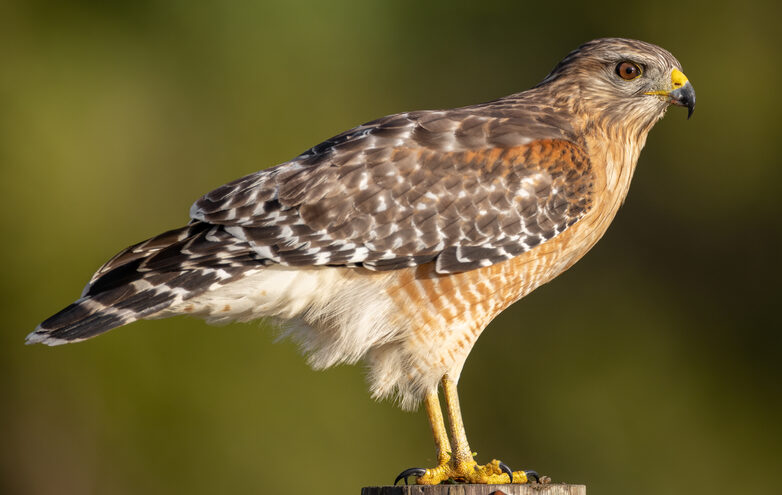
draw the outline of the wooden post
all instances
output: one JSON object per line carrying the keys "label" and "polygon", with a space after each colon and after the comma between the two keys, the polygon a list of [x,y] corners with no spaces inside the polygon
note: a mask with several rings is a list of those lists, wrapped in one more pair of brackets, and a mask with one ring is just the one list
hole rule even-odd
{"label": "wooden post", "polygon": [[430,486],[424,485],[364,487],[361,491],[361,495],[586,495],[586,486],[554,483],[541,484],[540,483],[527,484],[484,485],[474,484],[443,484]]}

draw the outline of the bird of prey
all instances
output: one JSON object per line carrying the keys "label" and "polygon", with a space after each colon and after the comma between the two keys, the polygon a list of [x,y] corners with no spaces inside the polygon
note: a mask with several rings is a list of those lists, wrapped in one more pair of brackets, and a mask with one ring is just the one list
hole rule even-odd
{"label": "bird of prey", "polygon": [[[28,343],[60,344],[84,340],[136,320],[195,314],[213,323],[268,318],[282,322],[285,334],[296,340],[317,370],[341,363],[365,362],[373,398],[395,397],[403,408],[412,409],[423,400],[434,435],[438,465],[429,469],[411,468],[397,478],[414,477],[419,484],[435,484],[448,479],[471,483],[525,483],[535,472],[514,471],[497,460],[481,466],[475,461],[465,433],[456,388],[465,360],[479,335],[498,313],[577,262],[603,235],[626,196],[639,154],[651,129],[671,104],[695,108],[695,92],[671,53],[650,43],[611,37],[587,42],[568,54],[541,83],[531,89],[486,103],[448,110],[416,111],[387,116],[336,135],[283,164],[245,176],[206,194],[192,205],[189,223],[121,251],[95,272],[78,300],[39,325],[27,338]],[[446,428],[437,389],[442,387],[448,420]]]}

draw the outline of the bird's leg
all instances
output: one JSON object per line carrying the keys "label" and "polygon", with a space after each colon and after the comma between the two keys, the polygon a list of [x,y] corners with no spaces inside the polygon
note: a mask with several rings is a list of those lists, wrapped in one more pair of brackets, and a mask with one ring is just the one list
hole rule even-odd
{"label": "bird's leg", "polygon": [[407,473],[418,476],[417,481],[418,484],[437,484],[450,477],[451,466],[449,462],[451,459],[451,446],[445,424],[437,392],[436,390],[425,395],[425,407],[435,442],[438,464],[436,467],[424,470],[415,468],[407,471],[403,474]]}
{"label": "bird's leg", "polygon": [[450,427],[450,432],[454,447],[453,454],[453,463],[457,471],[467,470],[468,465],[474,465],[473,455],[468,443],[461,413],[456,383],[454,382],[446,375],[441,380]]}
{"label": "bird's leg", "polygon": [[469,483],[493,484],[516,483],[526,483],[529,477],[537,477],[537,474],[531,471],[519,471],[513,472],[504,464],[497,460],[493,460],[489,463],[484,465],[478,465],[469,446],[461,413],[457,389],[457,384],[446,375],[441,380],[449,422],[453,453],[450,463],[452,468],[450,475],[452,479]]}
{"label": "bird's leg", "polygon": [[467,483],[494,484],[504,484],[509,482],[526,483],[528,476],[538,478],[534,471],[519,471],[513,472],[504,464],[496,460],[480,467],[475,461],[467,440],[460,409],[456,385],[449,377],[445,376],[441,382],[444,393],[447,413],[450,425],[450,442],[436,390],[425,396],[425,404],[437,451],[438,465],[431,469],[411,468],[404,471],[395,479],[395,484],[401,480],[407,482],[407,478],[415,475],[417,484],[437,484],[449,480]]}
{"label": "bird's leg", "polygon": [[451,457],[451,446],[445,424],[437,393],[436,391],[427,395],[425,399],[425,403],[427,414],[435,441],[436,449],[437,453],[438,465],[444,465],[448,463]]}

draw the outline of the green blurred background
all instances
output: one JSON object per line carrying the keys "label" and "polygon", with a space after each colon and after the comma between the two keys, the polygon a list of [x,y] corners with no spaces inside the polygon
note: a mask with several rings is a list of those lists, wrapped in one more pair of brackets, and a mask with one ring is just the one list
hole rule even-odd
{"label": "green blurred background", "polygon": [[229,180],[287,159],[342,130],[386,114],[415,109],[453,107],[492,99],[536,85],[563,55],[583,41],[602,36],[628,36],[660,44],[679,57],[698,94],[698,107],[691,121],[675,108],[651,133],[628,200],[604,240],[576,267],[498,317],[474,348],[461,381],[462,405],[471,443],[483,461],[497,456],[515,468],[533,468],[560,481],[587,483],[592,494],[732,493],[738,481],[751,492],[778,491],[781,431],[779,299],[780,213],[780,11],[774,1],[705,6],[702,2],[464,2],[380,1],[278,2],[53,2],[37,1],[0,2],[0,183],[2,332],[0,342],[0,493],[284,493],[357,494],[361,486],[389,483],[401,469],[435,462],[430,432],[423,412],[407,413],[368,398],[361,367],[342,367],[324,372],[311,371],[290,342],[274,343],[274,332],[260,323],[213,327],[185,318],[138,323],[85,343],[57,348],[22,346],[24,336],[42,320],[76,298],[93,271],[122,247],[186,222],[189,205],[202,194]]}

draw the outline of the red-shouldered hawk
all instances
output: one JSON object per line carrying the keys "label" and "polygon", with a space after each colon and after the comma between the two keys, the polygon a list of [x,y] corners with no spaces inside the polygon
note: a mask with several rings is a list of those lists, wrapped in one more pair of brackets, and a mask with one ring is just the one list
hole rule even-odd
{"label": "red-shouldered hawk", "polygon": [[[531,471],[512,472],[497,460],[480,467],[472,458],[459,410],[456,385],[466,357],[481,332],[500,311],[573,265],[604,233],[625,198],[646,135],[671,103],[694,109],[696,94],[672,54],[646,42],[613,38],[587,42],[566,56],[537,87],[484,104],[448,110],[408,112],[384,117],[339,134],[281,165],[243,177],[206,194],[191,207],[189,224],[125,249],[96,271],[78,300],[41,324],[27,339],[28,343],[59,344],[83,340],[135,320],[190,314],[218,323],[266,318],[283,321],[286,334],[297,341],[315,369],[363,360],[368,364],[371,394],[376,398],[397,397],[402,407],[411,409],[424,400],[435,438],[439,464],[435,468],[406,470],[398,479],[414,475],[419,483],[436,483],[448,479],[479,483],[526,482]],[[443,388],[451,430],[446,430],[438,396],[438,382]]]}

